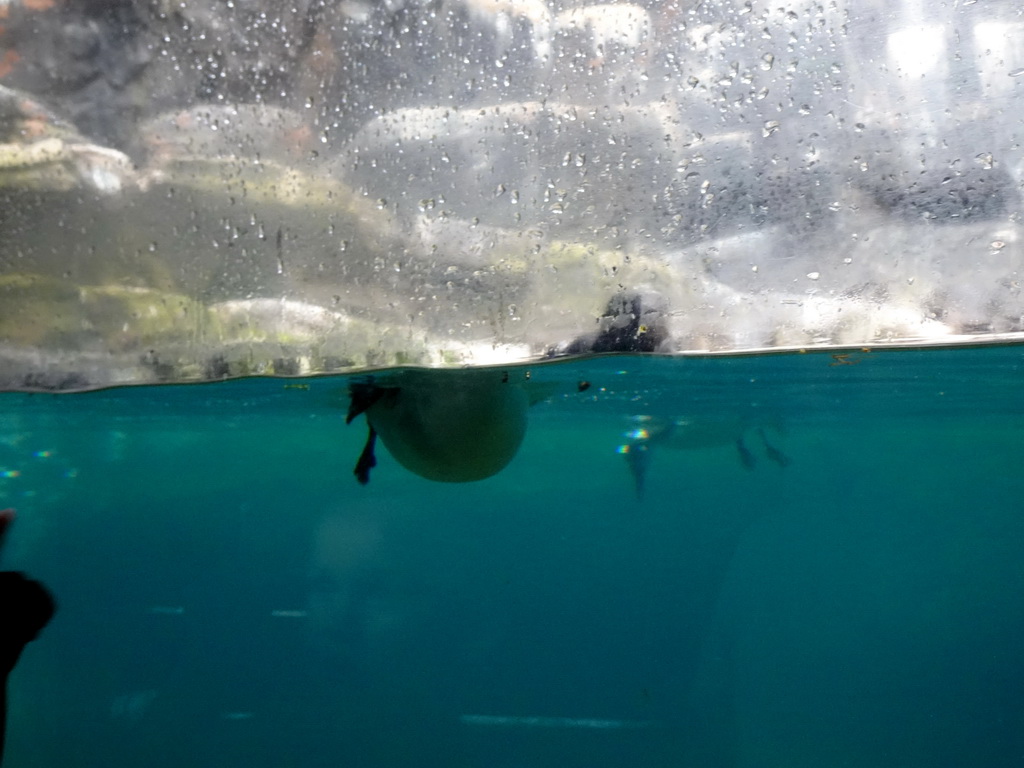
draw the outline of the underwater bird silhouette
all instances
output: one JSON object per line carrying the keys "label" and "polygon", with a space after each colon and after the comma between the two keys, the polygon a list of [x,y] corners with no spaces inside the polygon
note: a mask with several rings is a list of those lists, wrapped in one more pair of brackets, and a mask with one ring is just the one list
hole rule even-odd
{"label": "underwater bird silhouette", "polygon": [[491,477],[506,467],[516,455],[526,433],[528,408],[548,397],[558,385],[530,381],[529,372],[512,373],[486,369],[481,371],[407,371],[398,376],[354,382],[349,387],[350,402],[346,419],[348,425],[360,415],[365,415],[368,428],[367,440],[353,471],[357,479],[363,485],[369,482],[370,472],[376,465],[376,442],[379,437],[391,455],[406,469],[426,479],[443,482],[471,482]]}
{"label": "underwater bird silhouette", "polygon": [[792,460],[769,440],[765,429],[781,434],[784,428],[777,420],[737,417],[684,417],[668,419],[639,415],[632,418],[636,426],[625,434],[628,441],[618,447],[617,452],[624,456],[633,479],[636,497],[642,500],[646,487],[646,478],[653,452],[665,450],[689,451],[709,449],[731,444],[735,446],[738,458],[744,468],[751,470],[756,467],[759,452],[773,463],[784,469]]}

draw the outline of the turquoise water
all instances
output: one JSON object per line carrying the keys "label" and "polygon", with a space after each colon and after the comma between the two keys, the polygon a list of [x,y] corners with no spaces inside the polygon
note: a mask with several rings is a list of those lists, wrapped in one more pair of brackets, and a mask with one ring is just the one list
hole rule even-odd
{"label": "turquoise water", "polygon": [[[700,359],[609,358],[532,368],[531,382],[549,398],[531,408],[528,434],[517,456],[501,474],[476,484],[433,484],[402,469],[381,448],[370,485],[358,485],[351,472],[366,435],[362,420],[345,427],[346,379],[254,379],[213,385],[124,389],[74,395],[0,394],[0,503],[20,512],[1,564],[40,577],[56,594],[60,612],[12,676],[8,766],[114,767],[123,766],[593,768],[600,766],[1002,766],[1024,763],[1024,396],[1024,348],[992,348]],[[638,428],[686,419],[717,439],[694,445],[651,442],[643,497],[639,499],[621,447]],[[758,429],[790,463],[769,459]],[[748,468],[736,446],[740,436],[756,463]]]}

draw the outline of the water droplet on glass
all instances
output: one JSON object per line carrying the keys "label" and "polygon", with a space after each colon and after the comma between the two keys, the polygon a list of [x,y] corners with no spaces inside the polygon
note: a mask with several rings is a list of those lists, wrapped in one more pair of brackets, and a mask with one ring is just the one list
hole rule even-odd
{"label": "water droplet on glass", "polygon": [[778,130],[780,126],[780,122],[776,120],[769,120],[764,123],[762,134],[763,137],[767,138]]}
{"label": "water droplet on glass", "polygon": [[1010,77],[1018,77],[1024,74],[1024,67],[1018,68],[1012,70],[1008,73]]}
{"label": "water droplet on glass", "polygon": [[995,240],[990,243],[990,247],[995,251],[1002,250],[1006,245],[1005,241],[999,240]]}
{"label": "water droplet on glass", "polygon": [[421,199],[419,202],[419,211],[424,212],[434,209],[436,205],[436,201],[430,197],[426,199]]}
{"label": "water droplet on glass", "polygon": [[975,157],[975,160],[986,170],[991,170],[994,166],[994,159],[992,154],[987,152],[982,152]]}
{"label": "water droplet on glass", "polygon": [[382,210],[386,208],[387,204],[387,200],[383,198],[379,198],[376,202],[376,206],[378,210]]}
{"label": "water droplet on glass", "polygon": [[774,62],[774,55],[770,53],[766,53],[761,57],[761,61],[760,68],[765,71],[771,70],[773,66]]}
{"label": "water droplet on glass", "polygon": [[816,281],[820,278],[820,273],[818,272],[811,272],[806,275],[809,279]]}

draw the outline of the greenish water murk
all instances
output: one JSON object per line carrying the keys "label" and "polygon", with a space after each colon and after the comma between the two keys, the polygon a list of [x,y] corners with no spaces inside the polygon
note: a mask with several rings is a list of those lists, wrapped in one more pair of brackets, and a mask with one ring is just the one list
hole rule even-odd
{"label": "greenish water murk", "polygon": [[[870,767],[1003,766],[1024,763],[1024,395],[1024,347],[1003,347],[698,359],[612,357],[531,368],[531,379],[551,395],[531,408],[526,439],[512,464],[492,479],[466,484],[435,484],[403,470],[381,447],[371,483],[360,487],[351,472],[366,435],[362,420],[345,427],[347,379],[253,379],[198,386],[129,388],[73,395],[0,394],[0,503],[20,512],[1,565],[26,570],[49,585],[60,603],[58,615],[12,676],[9,768],[244,767],[594,768],[608,766]],[[707,424],[722,437],[697,446],[651,441],[642,498],[621,448],[639,428],[678,421]],[[759,431],[789,464],[766,459]]]}

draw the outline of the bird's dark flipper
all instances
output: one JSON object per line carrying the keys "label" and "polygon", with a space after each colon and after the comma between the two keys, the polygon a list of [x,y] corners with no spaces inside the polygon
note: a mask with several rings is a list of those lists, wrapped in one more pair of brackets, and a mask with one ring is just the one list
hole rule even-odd
{"label": "bird's dark flipper", "polygon": [[746,469],[753,470],[756,464],[756,458],[746,445],[742,436],[737,439],[736,444],[739,454],[741,462]]}
{"label": "bird's dark flipper", "polygon": [[633,477],[636,496],[638,500],[642,500],[644,496],[646,474],[650,459],[648,446],[641,443],[633,443],[623,447],[622,452],[625,456],[628,466]]}
{"label": "bird's dark flipper", "polygon": [[784,468],[790,464],[791,460],[788,456],[768,442],[763,429],[759,429],[758,432],[765,449],[766,454],[768,458],[779,466]]}
{"label": "bird's dark flipper", "polygon": [[350,424],[356,417],[365,412],[382,398],[386,394],[395,388],[381,387],[371,383],[352,383],[349,388],[350,402],[346,417],[346,424]]}
{"label": "bird's dark flipper", "polygon": [[377,464],[374,452],[377,434],[372,426],[368,428],[368,435],[366,443],[354,469],[354,474],[360,484],[364,485],[368,484],[370,477],[370,470]]}

